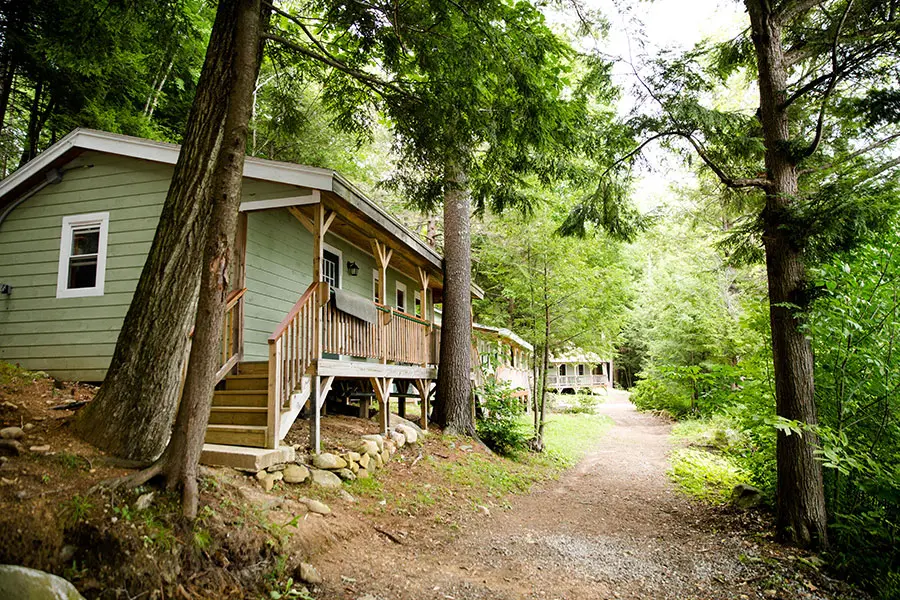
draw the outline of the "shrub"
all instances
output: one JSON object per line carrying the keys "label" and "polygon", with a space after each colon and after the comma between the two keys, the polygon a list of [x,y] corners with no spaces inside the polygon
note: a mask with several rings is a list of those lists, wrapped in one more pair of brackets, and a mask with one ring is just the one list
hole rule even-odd
{"label": "shrub", "polygon": [[524,449],[529,438],[529,431],[518,417],[524,412],[521,402],[513,396],[508,383],[499,381],[494,376],[487,376],[483,387],[478,390],[481,398],[482,415],[477,422],[477,432],[481,440],[491,449],[501,455],[513,455]]}

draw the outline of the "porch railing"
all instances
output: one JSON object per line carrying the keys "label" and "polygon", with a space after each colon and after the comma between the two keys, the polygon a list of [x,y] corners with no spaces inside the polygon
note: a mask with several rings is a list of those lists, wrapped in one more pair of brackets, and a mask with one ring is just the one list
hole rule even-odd
{"label": "porch railing", "polygon": [[389,316],[389,322],[385,325],[383,332],[385,339],[385,357],[387,361],[401,363],[428,365],[429,355],[428,339],[430,324],[426,321],[409,314],[384,305],[377,305],[379,312]]}
{"label": "porch railing", "polygon": [[224,378],[234,367],[240,359],[241,346],[242,346],[240,338],[241,332],[240,322],[242,317],[243,307],[243,298],[247,290],[245,287],[241,289],[232,291],[226,299],[224,321],[220,345],[220,366],[216,374],[216,382]]}
{"label": "porch railing", "polygon": [[547,376],[547,385],[554,387],[566,387],[593,386],[608,385],[608,379],[606,375],[568,375],[564,376],[549,374]]}
{"label": "porch railing", "polygon": [[373,324],[343,312],[336,309],[332,303],[328,303],[323,312],[323,353],[341,355],[361,358],[381,358],[380,333],[378,323]]}
{"label": "porch railing", "polygon": [[319,284],[313,282],[268,339],[269,349],[269,360],[270,412],[277,412],[282,407],[289,406],[291,396],[301,384],[316,356],[315,342],[312,335],[316,321],[316,310],[318,306]]}

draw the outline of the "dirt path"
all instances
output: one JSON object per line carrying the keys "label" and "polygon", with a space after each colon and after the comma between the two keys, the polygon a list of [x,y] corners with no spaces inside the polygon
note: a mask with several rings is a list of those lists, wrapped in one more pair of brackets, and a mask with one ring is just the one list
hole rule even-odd
{"label": "dirt path", "polygon": [[697,505],[675,491],[666,474],[670,426],[654,416],[637,413],[624,396],[616,396],[599,409],[614,420],[616,424],[580,464],[557,481],[526,495],[512,498],[510,509],[481,514],[462,524],[457,535],[447,540],[420,522],[402,545],[391,544],[375,532],[337,546],[316,561],[325,578],[324,593],[316,597],[375,600],[414,599],[516,599],[691,598],[824,597],[812,592],[786,594],[769,590],[770,568],[761,565],[759,543],[731,532],[717,511]]}

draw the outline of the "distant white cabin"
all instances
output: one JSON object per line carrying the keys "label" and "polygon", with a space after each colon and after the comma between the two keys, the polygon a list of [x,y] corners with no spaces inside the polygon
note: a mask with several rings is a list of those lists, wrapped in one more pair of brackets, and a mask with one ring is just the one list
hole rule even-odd
{"label": "distant white cabin", "polygon": [[580,390],[589,390],[593,392],[598,392],[611,388],[613,381],[613,359],[603,359],[599,354],[576,349],[567,353],[550,358],[550,367],[547,374],[547,388],[559,393],[574,393]]}

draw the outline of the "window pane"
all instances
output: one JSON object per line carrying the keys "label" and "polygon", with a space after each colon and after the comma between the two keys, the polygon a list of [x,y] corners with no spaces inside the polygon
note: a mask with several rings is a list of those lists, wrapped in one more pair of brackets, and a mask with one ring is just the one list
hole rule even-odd
{"label": "window pane", "polygon": [[323,252],[323,264],[322,268],[323,274],[323,280],[333,287],[340,287],[339,276],[339,259],[337,255],[324,249]]}
{"label": "window pane", "polygon": [[397,305],[397,309],[402,312],[406,312],[405,303],[405,295],[403,290],[397,288],[396,295]]}
{"label": "window pane", "polygon": [[69,268],[68,285],[68,289],[91,288],[96,286],[97,270],[97,256],[91,256],[89,257],[74,257],[70,259]]}
{"label": "window pane", "polygon": [[97,254],[99,250],[100,226],[91,226],[89,227],[77,228],[72,230],[72,256],[91,254]]}

